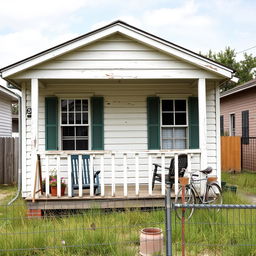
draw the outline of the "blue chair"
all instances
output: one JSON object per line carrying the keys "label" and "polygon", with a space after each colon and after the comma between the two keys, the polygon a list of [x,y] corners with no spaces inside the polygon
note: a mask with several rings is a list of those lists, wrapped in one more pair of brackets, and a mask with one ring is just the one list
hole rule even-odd
{"label": "blue chair", "polygon": [[[79,188],[79,159],[78,155],[71,155],[71,166],[72,190],[72,196],[74,196],[74,190],[80,189]],[[88,155],[82,155],[82,188],[85,189],[90,189],[90,156]],[[99,193],[100,195],[100,190],[99,175],[100,171],[98,171],[94,173],[94,194],[98,195]]]}

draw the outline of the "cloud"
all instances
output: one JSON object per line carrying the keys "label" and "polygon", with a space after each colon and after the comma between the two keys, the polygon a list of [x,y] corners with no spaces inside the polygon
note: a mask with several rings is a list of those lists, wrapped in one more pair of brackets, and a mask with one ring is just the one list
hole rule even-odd
{"label": "cloud", "polygon": [[4,35],[0,35],[0,67],[6,66],[10,64],[35,54],[46,49],[54,46],[77,36],[76,34],[68,33],[62,34],[57,36],[53,38],[47,35],[42,33],[38,30],[34,29],[27,29],[19,32],[11,33]]}
{"label": "cloud", "polygon": [[120,19],[132,25],[168,40],[172,42],[197,52],[200,51],[206,52],[210,49],[217,51],[223,49],[228,45],[238,50],[242,50],[256,44],[253,36],[256,31],[254,16],[255,4],[253,1],[236,0],[213,0],[209,1],[201,0],[181,0],[177,1],[163,0],[130,0],[125,3],[119,0],[77,0],[73,1],[67,0],[9,0],[7,1],[2,1],[0,11],[0,67],[4,66],[34,54],[82,34],[106,25],[118,19]]}
{"label": "cloud", "polygon": [[117,20],[120,20],[125,22],[131,25],[136,27],[140,27],[142,26],[142,22],[137,18],[133,16],[128,16],[129,15],[125,16],[119,16],[116,18],[112,20],[111,19],[107,20],[104,20],[96,23],[91,26],[91,29],[94,30],[100,28],[109,24]]}
{"label": "cloud", "polygon": [[[37,25],[43,22],[48,23],[59,18],[60,17],[67,14],[70,14],[89,4],[92,1],[80,0],[73,1],[67,0],[46,0],[42,1],[28,0],[19,1],[21,0],[9,0],[1,3],[0,14],[0,27],[6,27],[19,28],[25,26],[30,26]],[[33,24],[32,21],[36,21]]]}
{"label": "cloud", "polygon": [[200,26],[203,24],[204,26],[208,26],[212,24],[213,20],[209,17],[198,13],[198,8],[194,1],[187,1],[183,6],[175,8],[164,8],[148,11],[144,14],[144,22],[150,25],[154,26],[171,25],[186,26],[190,25],[195,26]]}

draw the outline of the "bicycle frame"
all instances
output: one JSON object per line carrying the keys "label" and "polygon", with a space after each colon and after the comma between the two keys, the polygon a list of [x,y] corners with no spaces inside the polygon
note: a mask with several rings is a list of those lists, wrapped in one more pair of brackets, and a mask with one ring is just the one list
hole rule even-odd
{"label": "bicycle frame", "polygon": [[[192,188],[197,198],[199,198],[199,200],[201,204],[206,204],[211,202],[208,200],[206,199],[208,199],[208,195],[207,194],[208,188],[211,183],[210,184],[207,182],[208,176],[207,174],[206,177],[201,179],[193,179],[193,178],[192,174],[190,178],[191,179],[190,184],[187,185],[191,190]],[[200,195],[194,185],[195,182],[199,182],[200,181],[206,181],[205,191],[204,192],[203,196]]]}

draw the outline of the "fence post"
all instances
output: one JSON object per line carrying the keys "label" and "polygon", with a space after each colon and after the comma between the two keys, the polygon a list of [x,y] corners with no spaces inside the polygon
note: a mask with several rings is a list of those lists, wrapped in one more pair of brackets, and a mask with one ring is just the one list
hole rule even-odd
{"label": "fence post", "polygon": [[165,226],[166,224],[166,255],[168,256],[172,256],[172,231],[171,214],[172,207],[171,202],[171,187],[169,182],[165,182],[167,183],[166,186],[165,203],[165,213],[166,221]]}

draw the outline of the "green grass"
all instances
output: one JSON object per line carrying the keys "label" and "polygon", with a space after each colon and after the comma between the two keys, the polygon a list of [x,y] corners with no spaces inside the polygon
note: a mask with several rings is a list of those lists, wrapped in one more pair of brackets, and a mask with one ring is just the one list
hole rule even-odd
{"label": "green grass", "polygon": [[256,194],[256,173],[243,172],[234,174],[231,174],[226,172],[222,172],[222,181],[226,181],[229,185],[234,185],[238,186],[238,188],[246,192],[252,193]]}
{"label": "green grass", "polygon": [[[150,211],[130,210],[111,212],[107,213],[96,209],[81,212],[74,214],[70,213],[64,217],[54,215],[41,219],[26,219],[26,208],[23,201],[20,199],[10,207],[2,206],[0,207],[0,255],[22,255],[26,256],[39,255],[53,255],[57,256],[62,255],[88,255],[92,256],[109,255],[120,256],[138,255],[139,247],[139,235],[142,228],[154,226],[159,227],[165,230],[165,211],[154,209]],[[255,210],[223,210],[218,213],[212,210],[203,209],[205,210],[195,210],[193,217],[185,225],[186,251],[186,255],[256,255],[256,248],[251,246],[243,246],[248,244],[252,244],[256,245],[256,227],[256,217]],[[174,255],[181,255],[181,223],[173,213],[172,218],[173,227],[172,231]],[[224,193],[224,203],[237,204],[246,203],[234,193]],[[13,251],[17,249],[24,249],[24,251]],[[1,251],[1,249],[7,249],[11,251]]]}

